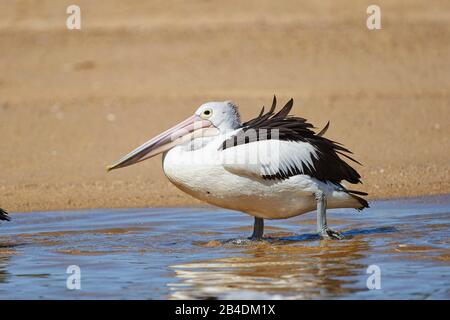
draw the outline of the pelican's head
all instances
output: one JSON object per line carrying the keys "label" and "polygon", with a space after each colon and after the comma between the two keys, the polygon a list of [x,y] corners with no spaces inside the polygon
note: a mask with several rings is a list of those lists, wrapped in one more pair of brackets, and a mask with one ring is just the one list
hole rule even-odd
{"label": "pelican's head", "polygon": [[193,115],[170,129],[162,133],[146,142],[126,155],[114,164],[107,167],[108,171],[115,169],[125,167],[137,163],[155,156],[169,150],[178,145],[189,141],[195,138],[200,137],[213,136],[231,129],[237,129],[240,125],[240,117],[236,105],[229,101],[223,102],[209,102],[201,105]]}
{"label": "pelican's head", "polygon": [[239,113],[237,107],[233,102],[229,101],[225,101],[223,102],[209,102],[202,105],[198,108],[195,114],[203,119],[210,121],[215,128],[224,133],[227,130],[233,129],[237,129],[241,125]]}

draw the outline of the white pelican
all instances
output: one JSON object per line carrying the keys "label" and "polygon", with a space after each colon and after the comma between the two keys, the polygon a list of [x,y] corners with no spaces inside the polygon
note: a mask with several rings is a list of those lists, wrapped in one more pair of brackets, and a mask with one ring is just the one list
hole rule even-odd
{"label": "white pelican", "polygon": [[3,220],[10,221],[10,218],[7,212],[1,208],[0,209],[0,220]]}
{"label": "white pelican", "polygon": [[360,174],[339,157],[343,156],[355,162],[348,154],[352,153],[340,144],[323,137],[328,128],[329,122],[318,134],[312,131],[313,126],[302,118],[289,115],[293,102],[292,98],[279,112],[275,113],[276,97],[274,97],[271,109],[266,114],[263,107],[259,116],[242,124],[237,106],[230,101],[205,103],[198,108],[194,115],[179,124],[148,141],[125,156],[107,169],[110,170],[125,167],[163,153],[163,170],[168,179],[178,188],[196,198],[220,207],[241,211],[255,217],[253,234],[250,239],[262,239],[265,219],[283,219],[299,215],[317,209],[317,231],[322,238],[342,239],[342,234],[327,227],[326,208],[354,208],[361,210],[369,206],[367,201],[357,195],[368,195],[362,192],[346,189],[340,182],[360,183]]}

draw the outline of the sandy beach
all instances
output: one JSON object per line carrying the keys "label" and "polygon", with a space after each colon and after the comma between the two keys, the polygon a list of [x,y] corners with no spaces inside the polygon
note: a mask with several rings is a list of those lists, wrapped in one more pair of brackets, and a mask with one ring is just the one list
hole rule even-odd
{"label": "sandy beach", "polygon": [[172,186],[163,174],[160,156],[128,168],[107,173],[105,167],[148,139],[190,115],[204,102],[214,100],[232,100],[239,105],[244,120],[257,115],[262,105],[269,105],[275,93],[281,103],[294,97],[294,113],[307,119],[319,129],[330,119],[331,124],[326,136],[343,143],[364,166],[357,167],[365,184],[352,187],[368,192],[371,199],[450,193],[450,3],[446,1],[377,1],[382,11],[382,30],[369,31],[366,26],[366,8],[372,1],[287,1],[282,3],[273,1],[175,1],[76,1],[81,8],[82,30],[66,29],[66,9],[71,1],[48,1],[2,1],[0,8],[0,206],[12,212],[90,208],[116,208],[186,206],[201,204]]}

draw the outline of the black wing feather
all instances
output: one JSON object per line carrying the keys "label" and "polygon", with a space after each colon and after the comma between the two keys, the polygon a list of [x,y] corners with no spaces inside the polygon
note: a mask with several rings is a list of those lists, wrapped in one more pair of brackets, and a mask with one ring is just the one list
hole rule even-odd
{"label": "black wing feather", "polygon": [[[277,101],[274,95],[272,106],[268,112],[264,114],[264,106],[258,117],[243,123],[242,128],[237,134],[224,141],[221,148],[223,150],[235,146],[265,139],[271,139],[270,130],[278,129],[278,139],[286,141],[299,141],[308,143],[314,146],[317,151],[317,158],[312,156],[313,166],[303,165],[302,169],[293,165],[286,171],[279,171],[272,175],[267,175],[261,176],[265,179],[276,180],[286,179],[292,176],[302,174],[306,174],[322,181],[329,181],[337,184],[344,180],[353,183],[361,183],[360,176],[357,171],[339,157],[339,155],[343,156],[352,161],[359,164],[357,161],[348,155],[352,152],[338,143],[323,137],[329,126],[329,121],[326,125],[318,134],[314,133],[312,124],[308,123],[306,119],[289,115],[293,105],[293,99],[290,99],[282,109],[278,112],[274,113]],[[246,136],[246,132],[252,129],[256,131],[256,139],[250,139]],[[260,137],[258,133],[262,128],[269,134]]]}
{"label": "black wing feather", "polygon": [[3,220],[10,221],[10,218],[7,212],[4,210],[0,208],[0,220]]}
{"label": "black wing feather", "polygon": [[329,127],[330,121],[328,121],[324,128],[318,133],[315,135],[319,136],[323,136],[325,134]]}

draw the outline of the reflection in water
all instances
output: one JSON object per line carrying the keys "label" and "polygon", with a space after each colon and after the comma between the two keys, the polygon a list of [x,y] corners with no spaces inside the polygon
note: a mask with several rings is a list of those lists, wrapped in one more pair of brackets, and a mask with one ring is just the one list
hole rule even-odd
{"label": "reflection in water", "polygon": [[320,244],[308,245],[303,242],[292,244],[286,242],[275,244],[266,243],[254,246],[236,255],[224,258],[198,261],[172,266],[177,276],[183,282],[168,284],[173,292],[170,297],[176,299],[201,299],[210,298],[224,299],[292,298],[298,299],[336,297],[349,294],[365,288],[351,287],[356,281],[350,278],[357,275],[365,266],[357,262],[366,255],[369,246],[366,241],[359,239],[346,242],[320,241]]}
{"label": "reflection in water", "polygon": [[6,267],[8,265],[12,255],[16,254],[15,248],[14,250],[15,245],[10,243],[0,243],[0,283],[2,283],[7,282],[10,276],[9,272],[7,272]]}
{"label": "reflection in water", "polygon": [[5,269],[6,263],[7,265],[8,256],[7,256],[0,252],[0,283],[3,283],[7,281],[9,275],[7,271]]}
{"label": "reflection in water", "polygon": [[[312,232],[315,223],[313,214],[285,220],[267,222],[268,240],[261,242],[244,242],[236,239],[251,233],[251,218],[234,212],[204,208],[95,210],[14,214],[11,222],[0,225],[0,299],[178,299],[182,298],[267,299],[312,299],[331,298],[354,299],[450,299],[450,244],[448,234],[450,223],[450,196],[443,196],[437,201],[422,202],[417,199],[382,201],[372,202],[370,209],[359,215],[347,210],[330,210],[330,224],[343,231],[347,239],[340,241],[321,241]],[[367,290],[367,267],[374,264],[382,269],[382,290]],[[71,265],[80,266],[82,290],[71,291],[66,289],[67,269]]]}

